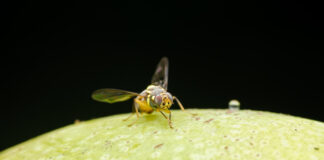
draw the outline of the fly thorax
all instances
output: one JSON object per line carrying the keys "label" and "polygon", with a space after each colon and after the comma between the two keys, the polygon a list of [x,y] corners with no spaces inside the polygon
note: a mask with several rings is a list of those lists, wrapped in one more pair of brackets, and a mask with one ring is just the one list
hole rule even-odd
{"label": "fly thorax", "polygon": [[155,100],[154,102],[155,96],[149,95],[148,96],[146,100],[148,105],[154,108],[157,108],[158,106],[155,102]]}
{"label": "fly thorax", "polygon": [[147,91],[151,93],[157,90],[162,89],[164,89],[160,86],[154,85],[150,85],[146,88],[146,92]]}

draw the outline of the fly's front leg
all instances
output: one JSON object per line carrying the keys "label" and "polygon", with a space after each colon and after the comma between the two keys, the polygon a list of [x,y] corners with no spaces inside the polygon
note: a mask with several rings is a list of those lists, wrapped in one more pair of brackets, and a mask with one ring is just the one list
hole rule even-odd
{"label": "fly's front leg", "polygon": [[164,117],[165,118],[168,120],[169,125],[172,130],[173,128],[171,120],[171,112],[169,113],[169,117],[167,117],[161,110],[160,112]]}
{"label": "fly's front leg", "polygon": [[180,101],[177,97],[173,96],[173,99],[175,99],[177,103],[181,109],[181,110],[190,114],[194,116],[198,115],[197,114],[186,111]]}

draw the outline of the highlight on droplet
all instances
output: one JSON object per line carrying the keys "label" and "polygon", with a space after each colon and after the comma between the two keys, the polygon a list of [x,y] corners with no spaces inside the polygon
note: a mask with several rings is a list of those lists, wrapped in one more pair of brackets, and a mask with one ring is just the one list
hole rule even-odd
{"label": "highlight on droplet", "polygon": [[235,99],[231,100],[228,104],[228,106],[231,111],[235,111],[240,109],[240,102],[238,100]]}

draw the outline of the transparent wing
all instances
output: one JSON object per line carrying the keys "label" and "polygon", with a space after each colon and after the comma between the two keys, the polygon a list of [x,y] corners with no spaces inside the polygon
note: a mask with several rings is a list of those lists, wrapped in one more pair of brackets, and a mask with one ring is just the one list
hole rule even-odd
{"label": "transparent wing", "polygon": [[152,78],[152,82],[151,83],[155,85],[159,85],[165,89],[167,90],[168,82],[168,74],[169,64],[168,59],[167,57],[163,57],[160,61]]}
{"label": "transparent wing", "polygon": [[125,101],[133,97],[138,95],[138,93],[123,90],[117,89],[113,89],[108,88],[104,89],[99,89],[93,92],[92,94],[92,98],[97,101],[101,102],[112,103],[118,102]]}

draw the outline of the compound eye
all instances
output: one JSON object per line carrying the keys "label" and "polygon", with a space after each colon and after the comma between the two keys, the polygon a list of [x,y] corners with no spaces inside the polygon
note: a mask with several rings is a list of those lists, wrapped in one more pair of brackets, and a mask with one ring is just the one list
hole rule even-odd
{"label": "compound eye", "polygon": [[172,100],[173,102],[173,98],[171,94],[169,93],[167,93],[167,95],[171,102]]}
{"label": "compound eye", "polygon": [[160,96],[156,96],[154,100],[156,104],[160,105],[162,101],[162,97]]}

